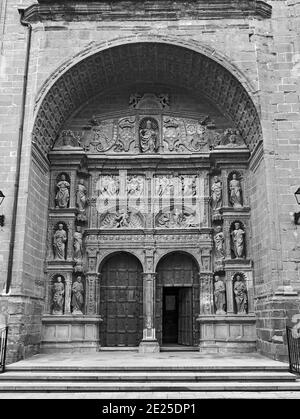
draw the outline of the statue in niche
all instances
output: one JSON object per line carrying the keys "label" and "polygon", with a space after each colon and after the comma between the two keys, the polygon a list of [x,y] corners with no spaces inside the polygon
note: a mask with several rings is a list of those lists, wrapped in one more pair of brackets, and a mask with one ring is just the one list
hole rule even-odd
{"label": "statue in niche", "polygon": [[83,309],[84,299],[83,295],[84,293],[84,289],[81,276],[78,276],[74,282],[72,286],[72,295],[71,300],[72,314],[83,314],[82,309]]}
{"label": "statue in niche", "polygon": [[214,176],[213,182],[211,188],[212,193],[211,196],[211,205],[213,210],[217,210],[221,208],[222,204],[222,183],[218,176]]}
{"label": "statue in niche", "polygon": [[236,222],[235,224],[234,222],[234,229],[231,233],[233,244],[233,249],[235,257],[236,258],[240,258],[245,257],[244,254],[245,246],[244,242],[245,238],[245,232],[241,227],[240,223]]}
{"label": "statue in niche", "polygon": [[65,260],[65,244],[67,240],[67,234],[62,223],[58,223],[58,229],[54,234],[53,241],[54,255],[54,259],[57,260]]}
{"label": "statue in niche", "polygon": [[247,314],[248,302],[247,288],[245,282],[241,277],[242,276],[238,274],[234,283],[234,294],[236,303],[237,313],[238,314]]}
{"label": "statue in niche", "polygon": [[52,314],[57,315],[63,315],[64,301],[65,287],[61,276],[58,276],[55,283],[53,284],[53,288],[52,309]]}
{"label": "statue in niche", "polygon": [[82,237],[81,227],[77,226],[73,237],[74,241],[73,245],[74,249],[74,261],[79,262],[81,262],[83,257],[82,242],[83,244]]}
{"label": "statue in niche", "polygon": [[76,199],[76,203],[77,207],[80,212],[84,212],[85,210],[86,205],[87,201],[87,189],[84,183],[84,179],[80,179],[78,185],[77,184]]}
{"label": "statue in niche", "polygon": [[226,314],[225,308],[226,306],[226,290],[225,285],[223,281],[220,277],[221,276],[216,275],[215,277],[214,284],[214,298],[216,309],[216,313],[217,315],[221,315]]}
{"label": "statue in niche", "polygon": [[215,251],[215,255],[216,259],[223,259],[225,258],[225,254],[224,243],[225,242],[224,233],[222,232],[222,228],[221,226],[217,226],[215,232],[216,230],[216,234],[214,235]]}
{"label": "statue in niche", "polygon": [[229,196],[230,202],[234,208],[241,208],[242,206],[242,190],[240,182],[237,178],[237,175],[234,173],[233,172],[232,179],[229,183],[229,188],[230,198]]}
{"label": "statue in niche", "polygon": [[57,186],[58,190],[55,197],[56,203],[56,207],[59,208],[67,208],[69,203],[69,196],[70,198],[69,191],[70,183],[66,180],[66,176],[63,174],[61,175],[61,179],[57,184]]}
{"label": "statue in niche", "polygon": [[141,128],[139,131],[140,143],[140,147],[142,152],[148,152],[153,153],[157,151],[158,147],[158,130],[156,126],[155,128],[153,121],[147,119],[145,128]]}

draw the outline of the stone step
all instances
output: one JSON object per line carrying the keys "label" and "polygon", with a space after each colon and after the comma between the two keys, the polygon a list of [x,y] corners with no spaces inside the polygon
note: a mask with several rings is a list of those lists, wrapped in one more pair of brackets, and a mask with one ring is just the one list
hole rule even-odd
{"label": "stone step", "polygon": [[287,372],[197,372],[180,372],[176,371],[172,372],[119,372],[78,372],[74,371],[70,372],[54,372],[26,371],[22,372],[18,371],[11,371],[0,375],[0,389],[3,382],[12,381],[25,381],[29,383],[35,381],[41,382],[52,381],[98,382],[111,382],[115,381],[130,382],[134,381],[145,382],[151,381],[170,382],[180,381],[199,382],[224,381],[236,381],[243,382],[248,381],[252,382],[271,381],[291,382],[296,380],[296,376]]}
{"label": "stone step", "polygon": [[1,381],[0,393],[7,392],[31,392],[78,392],[82,393],[87,392],[145,392],[149,391],[172,392],[183,392],[181,391],[196,392],[203,391],[207,392],[214,391],[214,392],[221,391],[227,392],[238,391],[242,392],[245,391],[294,391],[300,391],[300,381],[288,382],[280,382],[276,381],[266,382],[237,382],[233,381],[227,382],[201,382],[197,383],[193,382],[165,382],[161,383],[149,381],[145,383],[117,382],[112,382],[108,383],[102,382],[98,383],[82,382],[41,382],[32,383],[28,382],[9,381],[7,382]]}
{"label": "stone step", "polygon": [[192,364],[185,365],[182,361],[179,365],[151,365],[147,364],[137,365],[96,365],[95,363],[91,365],[49,365],[36,364],[24,365],[16,363],[6,366],[6,372],[63,372],[125,372],[167,372],[171,373],[176,372],[251,372],[288,372],[288,368],[287,364],[267,365],[202,365]]}

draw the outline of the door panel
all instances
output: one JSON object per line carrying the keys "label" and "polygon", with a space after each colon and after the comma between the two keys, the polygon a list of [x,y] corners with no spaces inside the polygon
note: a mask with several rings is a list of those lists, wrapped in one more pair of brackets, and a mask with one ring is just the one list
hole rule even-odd
{"label": "door panel", "polygon": [[109,259],[103,267],[100,288],[100,313],[103,317],[103,321],[100,326],[100,337],[101,345],[106,346],[137,346],[142,338],[142,280],[141,276],[142,270],[140,265],[136,258],[127,254],[119,254]]}
{"label": "door panel", "polygon": [[192,345],[193,341],[192,324],[193,324],[192,317],[192,287],[187,287],[185,288],[180,288],[178,294],[178,343],[184,345]]}
{"label": "door panel", "polygon": [[156,294],[156,317],[155,315],[156,335],[159,342],[162,345],[163,299],[163,289],[169,287],[186,288],[190,291],[182,291],[180,297],[178,293],[178,299],[181,298],[182,306],[179,316],[181,319],[178,324],[178,337],[181,343],[187,345],[197,345],[199,342],[199,326],[195,319],[199,313],[199,289],[198,270],[196,264],[190,256],[179,253],[175,253],[167,256],[158,264],[157,271]]}

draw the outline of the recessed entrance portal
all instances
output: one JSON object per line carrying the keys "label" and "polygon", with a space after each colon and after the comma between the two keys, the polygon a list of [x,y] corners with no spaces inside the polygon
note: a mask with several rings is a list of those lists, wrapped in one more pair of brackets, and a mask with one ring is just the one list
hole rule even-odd
{"label": "recessed entrance portal", "polygon": [[100,314],[103,319],[100,328],[100,342],[101,346],[116,347],[138,346],[142,338],[142,277],[141,279],[142,267],[138,260],[132,255],[125,253],[119,253],[109,258],[104,265],[101,272],[102,274],[100,288]]}
{"label": "recessed entrance portal", "polygon": [[191,257],[184,254],[175,253],[165,257],[159,264],[157,270],[156,310],[156,331],[158,340],[160,344],[175,345],[185,345],[190,346],[197,345],[199,341],[199,334],[195,320],[195,316],[199,313],[199,288],[197,278],[198,273],[196,264]]}

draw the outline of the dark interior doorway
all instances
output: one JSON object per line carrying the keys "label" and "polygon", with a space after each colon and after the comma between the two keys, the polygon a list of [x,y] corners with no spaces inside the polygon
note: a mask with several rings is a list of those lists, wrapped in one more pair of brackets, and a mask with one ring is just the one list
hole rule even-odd
{"label": "dark interior doorway", "polygon": [[192,287],[163,287],[163,317],[162,321],[163,325],[162,330],[162,340],[163,344],[187,345],[190,346],[193,344],[192,321]]}

